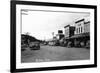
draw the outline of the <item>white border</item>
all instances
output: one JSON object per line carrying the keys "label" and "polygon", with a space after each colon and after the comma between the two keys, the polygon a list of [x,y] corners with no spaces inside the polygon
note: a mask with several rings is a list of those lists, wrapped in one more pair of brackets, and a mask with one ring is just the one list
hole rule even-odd
{"label": "white border", "polygon": [[[94,64],[94,10],[92,9],[76,8],[72,8],[68,7],[70,8],[64,7],[56,7],[42,6],[27,5],[16,5],[16,69],[34,68],[47,67],[63,66],[67,66],[78,65],[83,65]],[[81,12],[89,12],[90,14],[90,23],[91,21],[90,26],[90,37],[91,35],[90,40],[91,40],[90,43],[91,44],[90,47],[90,60],[86,60],[74,61],[64,61],[52,62],[48,62],[34,63],[21,63],[21,44],[18,42],[22,42],[21,41],[20,37],[21,39],[20,33],[21,29],[20,31],[20,10],[23,9],[28,9],[43,10],[52,10],[56,11],[54,10],[59,11],[68,11],[79,12],[83,11]]]}

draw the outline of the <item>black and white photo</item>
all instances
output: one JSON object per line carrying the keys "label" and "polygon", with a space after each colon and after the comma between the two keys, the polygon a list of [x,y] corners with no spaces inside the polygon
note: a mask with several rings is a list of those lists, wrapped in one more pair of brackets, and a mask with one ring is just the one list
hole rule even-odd
{"label": "black and white photo", "polygon": [[63,11],[65,12],[55,11],[48,11],[44,10],[38,11],[40,10],[34,10],[22,9],[21,12],[22,19],[21,23],[22,21],[21,27],[22,25],[21,31],[22,29],[21,36],[21,61],[22,63],[35,62],[55,61],[60,61],[81,60],[85,60],[90,59],[90,23],[91,25],[90,18],[90,13],[88,12],[71,12]]}
{"label": "black and white photo", "polygon": [[[11,45],[12,58],[12,62],[16,64],[12,70],[19,71],[25,70],[26,71],[34,71],[45,70],[62,69],[77,68],[96,67],[96,24],[96,6],[81,5],[69,4],[51,3],[33,2],[16,1],[12,1],[12,8],[11,12],[12,12],[11,20],[12,32],[11,31],[12,36],[10,37],[13,37],[12,40],[16,40],[17,41],[12,41]],[[13,65],[10,66],[13,67]]]}

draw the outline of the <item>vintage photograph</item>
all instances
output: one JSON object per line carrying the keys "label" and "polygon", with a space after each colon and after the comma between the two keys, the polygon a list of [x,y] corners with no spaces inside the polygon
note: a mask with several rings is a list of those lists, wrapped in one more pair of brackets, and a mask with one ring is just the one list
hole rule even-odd
{"label": "vintage photograph", "polygon": [[90,42],[90,24],[91,26],[90,17],[90,13],[88,12],[84,12],[66,11],[60,11],[48,10],[44,10],[26,9],[22,9],[20,10],[21,16],[21,63],[26,63],[43,62],[61,61],[66,61],[83,60],[89,60],[90,58],[90,49],[91,51]]}
{"label": "vintage photograph", "polygon": [[22,72],[35,71],[52,70],[67,69],[84,68],[93,67],[97,67],[97,37],[96,39],[97,33],[96,29],[97,25],[97,16],[96,12],[97,6],[87,5],[70,4],[54,3],[41,2],[25,1],[11,1],[11,72]]}

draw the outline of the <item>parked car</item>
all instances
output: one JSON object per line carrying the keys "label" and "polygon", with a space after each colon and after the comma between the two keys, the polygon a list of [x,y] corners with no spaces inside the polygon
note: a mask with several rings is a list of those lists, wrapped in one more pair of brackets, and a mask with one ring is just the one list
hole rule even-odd
{"label": "parked car", "polygon": [[26,44],[21,44],[21,51],[25,51],[27,49],[28,45]]}
{"label": "parked car", "polygon": [[86,48],[90,48],[90,41],[89,39],[86,43]]}
{"label": "parked car", "polygon": [[48,44],[49,46],[53,46],[54,44],[51,40]]}
{"label": "parked car", "polygon": [[40,43],[38,42],[31,42],[29,45],[30,49],[33,50],[39,50],[40,48]]}
{"label": "parked car", "polygon": [[44,41],[44,45],[47,45],[49,43],[45,42]]}

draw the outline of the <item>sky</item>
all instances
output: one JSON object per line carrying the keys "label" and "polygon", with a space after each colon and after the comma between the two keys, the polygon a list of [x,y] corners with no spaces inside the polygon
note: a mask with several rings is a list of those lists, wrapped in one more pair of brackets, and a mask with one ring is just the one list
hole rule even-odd
{"label": "sky", "polygon": [[22,34],[27,33],[27,32],[31,35],[38,39],[43,40],[47,40],[52,38],[53,37],[52,33],[53,31],[55,36],[58,32],[58,30],[63,30],[64,33],[64,26],[69,25],[67,24],[74,25],[74,24],[73,22],[77,19],[82,17],[89,16],[89,13],[83,13],[69,12],[59,12],[45,11],[33,11],[35,10],[31,11],[30,10],[26,11],[22,11]]}

